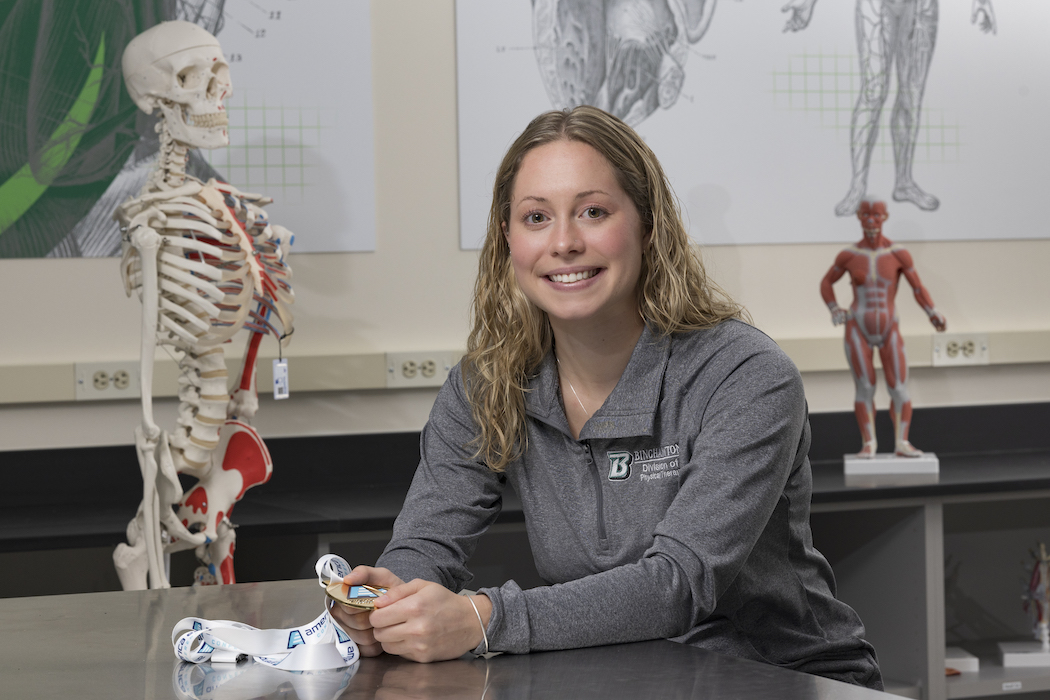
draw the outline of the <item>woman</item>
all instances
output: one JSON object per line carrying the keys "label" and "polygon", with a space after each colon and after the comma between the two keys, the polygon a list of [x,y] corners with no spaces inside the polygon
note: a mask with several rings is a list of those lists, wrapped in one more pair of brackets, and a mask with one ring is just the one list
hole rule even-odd
{"label": "woman", "polygon": [[[372,614],[337,613],[367,656],[386,651],[423,662],[490,650],[517,653],[664,638],[877,688],[882,684],[873,650],[854,611],[834,598],[832,569],[810,543],[809,430],[802,384],[796,368],[769,338],[737,318],[742,310],[708,282],[687,237],[672,191],[653,153],[628,126],[597,108],[582,106],[568,112],[548,112],[536,118],[510,148],[498,172],[476,288],[468,353],[441,390],[421,439],[421,464],[378,568],[359,566],[344,581],[389,587]],[[514,581],[467,596],[454,595],[471,577],[463,564],[501,508],[501,493],[508,480],[520,495],[538,572],[551,585],[522,591]]]}

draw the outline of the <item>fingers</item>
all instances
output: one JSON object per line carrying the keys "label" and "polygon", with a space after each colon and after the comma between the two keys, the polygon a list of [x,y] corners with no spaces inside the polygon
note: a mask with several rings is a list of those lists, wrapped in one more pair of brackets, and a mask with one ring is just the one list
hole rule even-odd
{"label": "fingers", "polygon": [[418,592],[430,584],[428,582],[420,579],[416,579],[408,583],[402,583],[391,586],[387,589],[387,593],[376,599],[376,610],[384,608],[408,597]]}
{"label": "fingers", "polygon": [[389,588],[400,585],[404,582],[399,578],[387,569],[361,565],[354,568],[349,575],[344,577],[343,582],[349,585],[369,585],[378,587]]}
{"label": "fingers", "polygon": [[[373,627],[373,634],[379,633],[377,640],[386,642],[399,641],[406,635],[405,624],[419,617],[425,610],[428,596],[411,597],[432,585],[425,581],[417,579],[408,583],[389,588],[387,592],[376,600],[376,608],[369,616],[369,622]],[[398,653],[388,649],[388,653]],[[392,608],[397,603],[401,604]]]}
{"label": "fingers", "polygon": [[796,31],[801,27],[800,13],[794,2],[790,2],[783,6],[780,11],[783,13],[791,13],[791,14],[784,27],[783,32]]}
{"label": "fingers", "polygon": [[329,609],[333,618],[357,645],[361,654],[367,657],[373,657],[384,653],[382,646],[375,638],[373,626],[369,619],[370,613],[346,606],[331,600]]}
{"label": "fingers", "polygon": [[372,644],[367,644],[357,643],[358,648],[362,656],[367,657],[376,657],[386,652],[380,643],[377,642]]}
{"label": "fingers", "polygon": [[339,603],[332,607],[332,616],[339,625],[350,637],[354,641],[362,655],[368,657],[373,657],[384,653],[382,646],[375,638],[373,628],[367,621],[368,613],[352,614],[341,613],[342,607]]}
{"label": "fingers", "polygon": [[349,608],[340,604],[336,604],[332,609],[332,614],[343,627],[353,630],[371,630],[373,626],[369,619],[369,612],[356,610],[351,611]]}
{"label": "fingers", "polygon": [[426,662],[455,658],[476,647],[482,635],[473,607],[467,599],[455,594],[436,583],[416,580],[393,588],[377,601],[377,608],[369,618],[374,627],[373,634],[386,652],[420,662]]}

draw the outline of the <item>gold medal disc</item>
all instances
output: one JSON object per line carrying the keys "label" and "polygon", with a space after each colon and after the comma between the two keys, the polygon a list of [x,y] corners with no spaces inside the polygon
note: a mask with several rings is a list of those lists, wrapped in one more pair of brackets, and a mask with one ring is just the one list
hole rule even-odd
{"label": "gold medal disc", "polygon": [[377,597],[387,591],[385,589],[366,586],[359,586],[373,594],[373,595],[349,597],[350,586],[339,581],[333,581],[326,586],[326,595],[339,603],[346,606],[359,610],[371,611],[375,609],[375,602]]}

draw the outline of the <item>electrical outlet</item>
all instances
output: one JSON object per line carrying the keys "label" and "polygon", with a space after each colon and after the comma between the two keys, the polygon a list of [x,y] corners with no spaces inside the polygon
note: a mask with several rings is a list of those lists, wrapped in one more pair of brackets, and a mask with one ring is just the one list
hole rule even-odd
{"label": "electrical outlet", "polygon": [[124,399],[132,399],[141,397],[141,381],[138,361],[111,361],[107,362],[75,363],[75,397],[77,401]]}
{"label": "electrical outlet", "polygon": [[986,365],[990,363],[990,351],[988,333],[968,333],[944,334],[938,333],[933,335],[932,352],[932,363],[934,367],[947,366],[978,365]]}
{"label": "electrical outlet", "polygon": [[419,351],[414,352],[386,353],[387,369],[386,388],[401,388],[442,386],[459,354],[452,351]]}

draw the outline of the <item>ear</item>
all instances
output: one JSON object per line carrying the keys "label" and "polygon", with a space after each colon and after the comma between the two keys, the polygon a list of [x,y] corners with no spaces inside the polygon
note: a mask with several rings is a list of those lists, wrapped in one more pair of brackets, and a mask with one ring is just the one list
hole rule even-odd
{"label": "ear", "polygon": [[502,232],[505,238],[509,239],[509,229],[506,221],[505,221],[501,223],[501,226]]}

